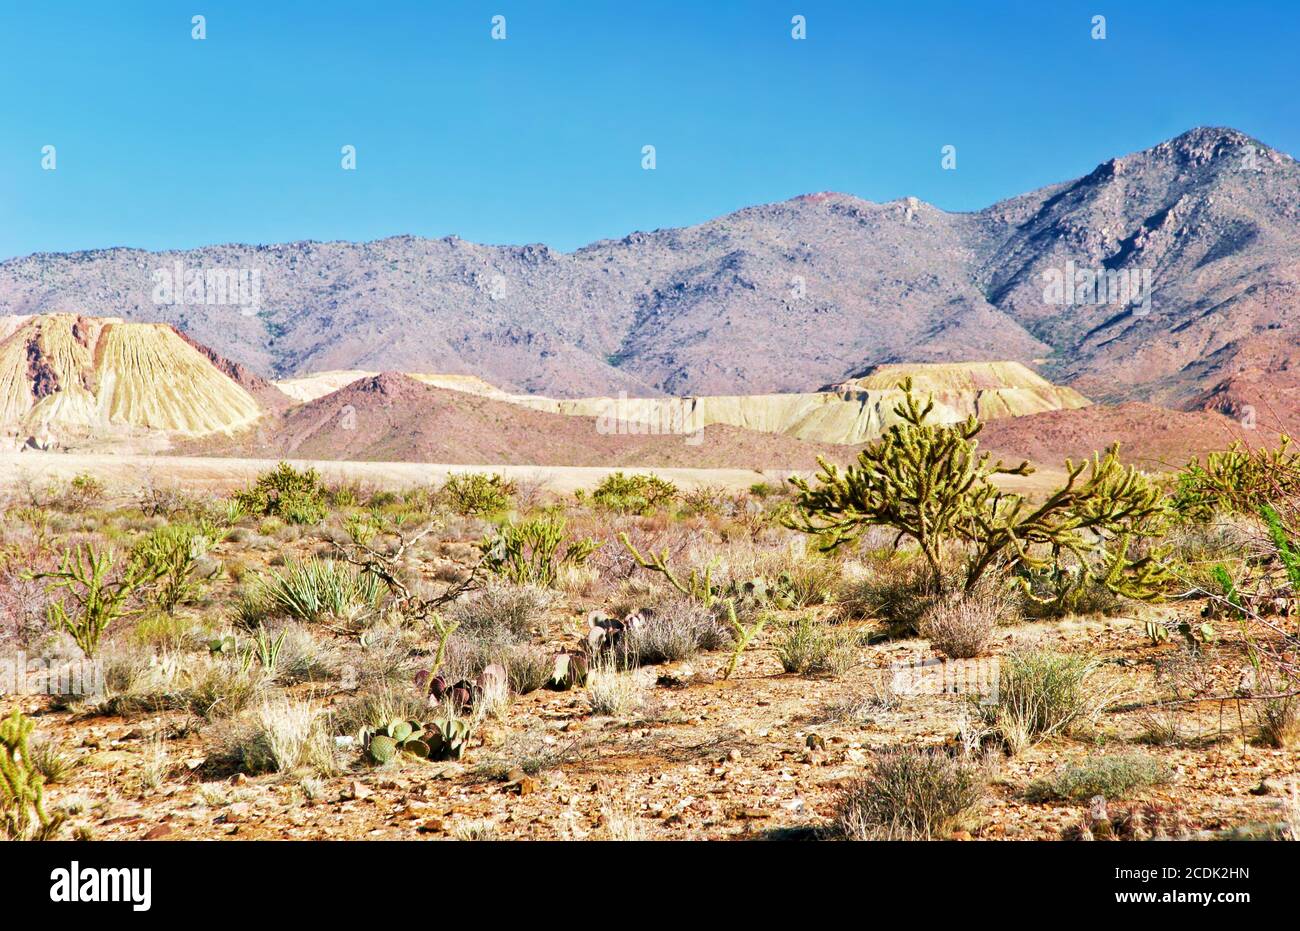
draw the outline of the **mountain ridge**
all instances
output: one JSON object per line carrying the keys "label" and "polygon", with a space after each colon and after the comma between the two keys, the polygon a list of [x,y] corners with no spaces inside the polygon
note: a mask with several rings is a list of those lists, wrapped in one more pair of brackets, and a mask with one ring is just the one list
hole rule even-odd
{"label": "mountain ridge", "polygon": [[[1083,177],[1046,186],[971,212],[948,212],[911,197],[880,203],[825,190],[744,208],[703,223],[600,240],[566,253],[544,245],[484,246],[453,237],[394,236],[366,243],[229,244],[182,251],[107,250],[35,255],[0,263],[0,311],[32,314],[54,309],[165,321],[262,376],[282,377],[338,369],[429,371],[477,376],[508,391],[568,397],[739,394],[811,391],[884,363],[1042,360],[1042,374],[1099,401],[1140,400],[1195,410],[1222,384],[1259,385],[1294,365],[1300,331],[1300,172],[1293,159],[1234,129],[1201,126],[1147,149],[1107,160]],[[256,268],[262,273],[262,307],[152,304],[149,273],[176,261],[200,269]],[[1044,300],[1042,275],[1071,261],[1083,269],[1147,268],[1154,285],[1148,314],[1109,304],[1053,306]]]}

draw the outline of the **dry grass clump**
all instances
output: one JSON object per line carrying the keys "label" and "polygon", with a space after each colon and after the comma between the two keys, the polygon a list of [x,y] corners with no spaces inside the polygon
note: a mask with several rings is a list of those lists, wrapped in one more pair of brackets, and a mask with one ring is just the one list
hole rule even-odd
{"label": "dry grass clump", "polygon": [[700,652],[719,649],[730,643],[731,635],[712,611],[695,602],[685,599],[670,599],[659,602],[653,610],[644,612],[643,621],[628,633],[623,649],[631,661],[648,665],[685,660]]}
{"label": "dry grass clump", "polygon": [[954,759],[941,752],[908,748],[879,753],[864,775],[850,783],[842,793],[834,820],[834,834],[852,840],[927,840],[946,837],[962,825],[980,802],[987,784],[987,774],[982,766],[968,761]]}
{"label": "dry grass clump", "polygon": [[1265,746],[1276,749],[1289,749],[1300,743],[1300,697],[1293,695],[1281,698],[1272,698],[1253,703],[1259,734],[1259,742]]}
{"label": "dry grass clump", "polygon": [[459,623],[459,629],[464,635],[479,639],[497,639],[504,635],[517,641],[528,638],[554,600],[554,595],[550,590],[534,585],[518,585],[495,580],[471,600],[457,603],[450,611],[451,618]]}
{"label": "dry grass clump", "polygon": [[603,662],[595,665],[589,672],[586,684],[587,697],[593,714],[624,718],[631,716],[644,705],[646,686],[640,675],[635,671],[621,671],[614,662]]}
{"label": "dry grass clump", "polygon": [[802,615],[786,625],[776,644],[776,652],[785,671],[802,675],[825,674],[842,675],[857,662],[857,642],[855,634],[831,629],[811,616]]}
{"label": "dry grass clump", "polygon": [[327,774],[333,771],[333,741],[326,726],[324,714],[313,702],[280,697],[266,700],[254,709],[248,719],[233,726],[227,733],[226,757],[247,773],[290,772],[306,767]]}
{"label": "dry grass clump", "polygon": [[[849,619],[870,619],[880,621],[892,636],[905,636],[914,632],[921,617],[938,597],[929,568],[920,558],[910,554],[888,554],[874,559],[862,570],[846,577],[834,595],[842,617]],[[960,586],[962,579],[957,566],[945,568],[944,589],[954,589]]]}
{"label": "dry grass clump", "polygon": [[1028,651],[1008,654],[1001,659],[996,700],[980,709],[984,723],[1015,754],[1052,735],[1067,733],[1078,724],[1094,720],[1115,699],[1114,690],[1097,681],[1098,663],[1087,656],[1061,654],[1048,651]]}
{"label": "dry grass clump", "polygon": [[190,683],[185,692],[186,708],[206,720],[236,715],[262,697],[269,684],[269,678],[259,666],[253,665],[246,668],[234,662],[218,660],[198,661],[197,669],[187,670]]}
{"label": "dry grass clump", "polygon": [[917,633],[949,658],[958,659],[972,658],[985,653],[998,626],[1012,622],[1017,616],[1017,599],[1004,582],[988,580],[969,592],[959,590],[947,593],[933,601],[921,614],[917,622]]}

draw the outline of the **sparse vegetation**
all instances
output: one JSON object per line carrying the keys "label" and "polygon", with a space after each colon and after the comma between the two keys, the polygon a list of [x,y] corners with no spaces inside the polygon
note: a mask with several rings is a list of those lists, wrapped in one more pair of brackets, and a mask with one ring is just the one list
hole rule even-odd
{"label": "sparse vegetation", "polygon": [[843,791],[834,821],[837,835],[852,840],[929,840],[947,837],[979,803],[985,791],[986,775],[979,765],[953,759],[939,752],[914,749],[905,749],[878,754],[862,777],[855,780]]}
{"label": "sparse vegetation", "polygon": [[1090,757],[1078,763],[1067,764],[1048,776],[1035,781],[1029,788],[1028,795],[1037,800],[1056,798],[1081,801],[1100,796],[1108,800],[1117,800],[1129,797],[1133,792],[1167,781],[1170,776],[1169,769],[1149,754],[1138,752],[1120,752]]}

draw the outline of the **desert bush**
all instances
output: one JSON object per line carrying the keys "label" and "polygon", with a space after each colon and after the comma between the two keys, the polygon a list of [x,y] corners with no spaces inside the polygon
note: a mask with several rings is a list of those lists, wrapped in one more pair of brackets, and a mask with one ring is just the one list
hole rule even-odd
{"label": "desert bush", "polygon": [[339,706],[332,719],[334,733],[342,735],[355,735],[367,728],[376,729],[385,727],[394,720],[421,720],[428,715],[429,706],[427,697],[411,688],[400,688],[386,683],[367,688],[348,701]]}
{"label": "desert bush", "polygon": [[194,620],[151,610],[139,618],[135,623],[131,632],[131,639],[136,644],[164,652],[174,652],[196,647],[205,642],[204,630]]}
{"label": "desert bush", "polygon": [[49,620],[52,627],[67,633],[89,658],[93,658],[108,627],[115,621],[128,614],[128,602],[138,589],[157,579],[157,569],[128,560],[124,568],[112,579],[116,556],[111,548],[98,550],[88,545],[65,550],[59,570],[34,574],[32,578],[49,580],[49,593],[62,592],[61,596],[49,605]]}
{"label": "desert bush", "polygon": [[667,506],[680,495],[676,485],[653,474],[625,474],[619,470],[605,477],[591,493],[590,499],[597,508],[622,514],[648,514]]}
{"label": "desert bush", "polygon": [[72,478],[58,496],[56,506],[63,510],[73,513],[80,513],[98,508],[103,504],[106,490],[103,482],[88,473],[80,473]]}
{"label": "desert bush", "polygon": [[645,696],[645,685],[639,674],[634,671],[622,671],[617,664],[608,661],[595,664],[589,671],[586,682],[587,696],[592,712],[597,715],[606,715],[616,717],[628,717],[642,706]]}
{"label": "desert bush", "polygon": [[567,538],[566,531],[567,521],[561,514],[548,512],[520,523],[509,522],[479,544],[485,566],[491,572],[519,585],[533,584],[548,587],[555,583],[559,567],[566,565],[581,565],[601,544],[596,540]]}
{"label": "desert bush", "polygon": [[977,764],[952,759],[942,753],[911,748],[878,754],[866,774],[850,783],[841,796],[834,822],[837,835],[855,840],[927,840],[946,837],[962,824],[980,802],[985,790],[986,774]]}
{"label": "desert bush", "polygon": [[1095,719],[1111,701],[1112,695],[1109,689],[1096,683],[1097,663],[1087,656],[1059,654],[1047,651],[1027,651],[1003,655],[1000,665],[996,701],[980,708],[984,723],[1016,753],[1047,737],[1068,732],[1077,724]]}
{"label": "desert bush", "polygon": [[687,599],[679,598],[658,602],[653,611],[643,612],[641,623],[634,625],[628,632],[621,649],[636,663],[653,664],[685,660],[700,652],[718,649],[730,643],[732,637],[713,611]]}
{"label": "desert bush", "polygon": [[1258,727],[1259,742],[1265,746],[1276,749],[1289,749],[1300,743],[1300,695],[1287,694],[1283,697],[1262,699],[1252,704]]}
{"label": "desert bush", "polygon": [[58,832],[64,819],[60,814],[49,814],[45,808],[44,787],[46,780],[32,760],[29,740],[34,724],[30,719],[15,710],[9,717],[0,722],[0,828],[10,840],[51,840]]}
{"label": "desert bush", "polygon": [[142,565],[145,574],[155,579],[153,597],[158,608],[171,615],[180,604],[195,599],[202,587],[197,571],[201,560],[216,541],[218,534],[214,527],[183,523],[167,525],[153,531],[138,541],[131,551],[129,559]]}
{"label": "desert bush", "polygon": [[985,652],[997,626],[1008,623],[1016,618],[1017,603],[1004,578],[986,577],[975,589],[968,591],[950,591],[941,596],[924,610],[917,623],[917,634],[929,640],[933,647],[953,659],[973,658]]}
{"label": "desert bush", "polygon": [[455,513],[466,516],[488,516],[510,510],[517,489],[514,483],[495,473],[451,473],[438,494]]}
{"label": "desert bush", "polygon": [[1035,506],[1019,495],[1001,492],[992,480],[999,475],[1026,475],[1032,471],[1026,462],[1011,469],[978,452],[975,438],[983,426],[974,415],[961,424],[939,425],[927,421],[934,402],[919,403],[908,379],[900,385],[905,397],[894,410],[900,421],[859,454],[858,461],[843,472],[822,460],[817,489],[798,476],[790,479],[799,492],[796,512],[786,520],[786,526],[816,536],[827,551],[856,540],[868,526],[886,526],[917,545],[928,567],[932,589],[938,593],[944,580],[943,558],[946,547],[957,543],[967,548],[964,587],[972,589],[989,569],[1043,569],[1057,565],[1065,553],[1074,556],[1083,568],[1080,579],[1095,578],[1127,597],[1150,600],[1161,596],[1168,577],[1157,551],[1136,557],[1132,552],[1138,542],[1163,535],[1168,511],[1162,492],[1138,470],[1121,466],[1116,448],[1077,465],[1066,460],[1067,481]]}
{"label": "desert bush", "polygon": [[47,785],[64,782],[77,765],[77,760],[62,750],[60,744],[55,740],[47,737],[29,739],[28,758],[31,766],[39,772]]}
{"label": "desert bush", "polygon": [[492,654],[492,661],[497,662],[506,670],[508,682],[512,691],[521,695],[543,688],[550,682],[555,667],[554,652],[547,648],[530,644],[510,644]]}
{"label": "desert bush", "polygon": [[1209,453],[1203,465],[1198,458],[1192,459],[1178,475],[1172,498],[1174,510],[1188,520],[1207,521],[1217,514],[1254,513],[1261,502],[1300,496],[1300,455],[1292,451],[1290,438],[1284,436],[1277,447],[1250,449],[1239,441],[1232,443],[1226,450]]}
{"label": "desert bush", "polygon": [[324,519],[326,513],[325,494],[319,475],[314,469],[299,471],[286,462],[280,462],[275,469],[261,474],[251,487],[235,494],[233,498],[251,514],[279,518],[291,524],[315,524]]}
{"label": "desert bush", "polygon": [[1135,791],[1168,781],[1170,774],[1166,766],[1149,754],[1138,752],[1123,752],[1090,757],[1082,761],[1064,766],[1048,776],[1034,781],[1029,787],[1027,794],[1033,800],[1059,799],[1086,800],[1099,795],[1109,800],[1123,799]]}
{"label": "desert bush", "polygon": [[552,591],[536,585],[518,585],[500,581],[489,584],[471,600],[456,603],[448,612],[464,635],[492,640],[503,634],[513,640],[527,639],[534,625],[540,622],[554,598]]}
{"label": "desert bush", "polygon": [[247,773],[288,772],[308,767],[326,774],[333,772],[333,741],[326,727],[324,714],[310,701],[279,698],[265,701],[254,709],[248,721],[234,727],[227,742],[227,757]]}
{"label": "desert bush", "polygon": [[212,660],[189,672],[189,683],[183,694],[184,704],[190,712],[205,719],[225,718],[238,714],[263,695],[268,684],[268,679],[264,671],[257,667],[224,660]]}
{"label": "desert bush", "polygon": [[289,683],[328,681],[337,677],[342,670],[343,662],[337,650],[314,637],[310,631],[295,624],[289,624],[281,630],[278,653],[275,665],[275,672],[278,681]]}
{"label": "desert bush", "polygon": [[[901,636],[914,633],[921,617],[938,598],[930,571],[923,561],[908,554],[902,554],[893,558],[875,559],[864,573],[843,579],[837,588],[834,599],[841,617],[847,619],[873,619],[882,622],[891,634]],[[946,578],[939,590],[946,591],[960,588],[959,569],[947,560],[943,564]]]}
{"label": "desert bush", "polygon": [[855,644],[851,635],[830,629],[811,616],[803,615],[786,625],[776,644],[776,651],[784,671],[802,675],[831,673],[840,674],[852,666],[856,657]]}
{"label": "desert bush", "polygon": [[377,576],[344,563],[312,557],[302,562],[286,561],[285,572],[272,574],[265,584],[266,597],[270,605],[298,620],[312,622],[328,617],[348,619],[358,611],[376,606],[383,593],[383,584]]}

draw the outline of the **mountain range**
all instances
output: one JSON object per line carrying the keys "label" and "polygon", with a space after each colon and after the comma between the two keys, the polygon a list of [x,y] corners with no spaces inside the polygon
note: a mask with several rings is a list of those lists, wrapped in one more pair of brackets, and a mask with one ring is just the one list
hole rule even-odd
{"label": "mountain range", "polygon": [[[1300,168],[1293,159],[1234,129],[1199,127],[1152,148],[1106,161],[1086,176],[1013,197],[974,213],[949,213],[912,198],[881,204],[830,191],[745,209],[692,227],[639,232],[565,253],[541,245],[499,246],[402,236],[377,241],[216,246],[164,253],[122,248],[15,258],[0,264],[0,314],[76,313],[171,323],[213,352],[246,366],[248,377],[282,378],[339,368],[476,375],[505,390],[563,397],[751,394],[816,391],[889,363],[1018,360],[1100,402],[1140,401],[1187,410],[1293,416],[1300,327]],[[257,306],[156,301],[158,273],[184,269],[257,272],[260,284]],[[1149,302],[1054,303],[1044,288],[1057,270],[1145,273]]]}

